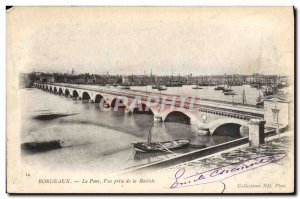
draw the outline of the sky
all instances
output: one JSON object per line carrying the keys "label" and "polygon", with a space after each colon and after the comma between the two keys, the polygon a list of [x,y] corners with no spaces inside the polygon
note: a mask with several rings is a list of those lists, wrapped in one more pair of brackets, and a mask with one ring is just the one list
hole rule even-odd
{"label": "sky", "polygon": [[255,73],[287,75],[293,74],[294,52],[294,25],[292,7],[180,7],[122,7],[15,7],[7,12],[7,64],[16,67],[16,71],[31,72],[70,72],[73,68],[75,73],[112,74],[128,75],[133,74],[150,74],[151,68],[153,74],[162,75],[170,75],[173,70],[174,75],[188,75],[247,74]]}

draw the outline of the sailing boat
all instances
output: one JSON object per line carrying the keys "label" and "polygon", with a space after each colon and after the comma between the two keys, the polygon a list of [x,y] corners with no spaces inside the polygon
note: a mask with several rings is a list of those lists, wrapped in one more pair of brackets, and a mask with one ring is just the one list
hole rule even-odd
{"label": "sailing boat", "polygon": [[198,81],[196,81],[196,83],[194,87],[191,88],[193,89],[202,89],[202,88],[198,83]]}
{"label": "sailing boat", "polygon": [[263,91],[263,96],[265,97],[273,95],[277,92],[276,91],[275,87],[272,87],[267,84],[266,85],[266,86],[264,90]]}
{"label": "sailing boat", "polygon": [[157,85],[152,85],[152,89],[159,89],[157,90],[161,91],[167,90],[167,87],[163,85],[155,84]]}
{"label": "sailing boat", "polygon": [[231,85],[228,84],[224,86],[222,91],[224,95],[236,95],[236,93],[231,89]]}
{"label": "sailing boat", "polygon": [[216,90],[223,90],[224,88],[224,86],[220,85],[217,86],[213,89]]}
{"label": "sailing boat", "polygon": [[225,76],[226,80],[224,81],[224,85],[222,91],[225,95],[231,95],[233,93],[231,87],[230,83],[227,77],[226,78],[226,73]]}
{"label": "sailing boat", "polygon": [[223,92],[229,92],[234,91],[232,90],[230,85],[225,85],[223,88]]}
{"label": "sailing boat", "polygon": [[200,85],[196,84],[193,88],[192,86],[192,89],[203,89]]}
{"label": "sailing boat", "polygon": [[156,88],[160,91],[162,91],[167,90],[166,86],[162,85],[158,85],[158,88]]}
{"label": "sailing boat", "polygon": [[152,142],[152,135],[151,131],[153,124],[153,122],[151,122],[148,134],[148,137],[147,142],[138,142],[133,144],[136,152],[146,153],[161,152],[169,152],[173,150],[176,150],[186,148],[189,146],[190,142],[190,140],[183,138],[168,141],[160,142]]}
{"label": "sailing boat", "polygon": [[182,87],[183,85],[180,81],[176,80],[178,81],[174,81],[173,74],[173,69],[172,71],[172,75],[170,80],[169,83],[165,84],[166,87]]}

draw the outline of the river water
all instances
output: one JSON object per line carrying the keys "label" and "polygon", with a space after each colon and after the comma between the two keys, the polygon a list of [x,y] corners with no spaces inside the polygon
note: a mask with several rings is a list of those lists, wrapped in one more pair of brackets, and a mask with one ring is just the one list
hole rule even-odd
{"label": "river water", "polygon": [[[22,160],[29,165],[39,165],[56,170],[67,168],[70,169],[87,169],[91,170],[113,172],[134,167],[176,156],[171,153],[141,154],[135,154],[132,143],[146,140],[149,129],[149,125],[153,120],[153,116],[144,114],[125,114],[123,110],[108,112],[102,112],[96,104],[75,100],[37,89],[34,88],[30,89],[21,89],[22,105],[22,122],[21,143],[41,141],[60,140],[65,143],[63,148],[41,152],[33,152],[26,150],[22,150]],[[198,135],[198,130],[192,125],[164,122],[166,123],[156,123],[152,129],[152,135],[153,141],[164,141],[179,138],[188,138],[194,143],[210,146],[234,139],[234,137],[222,136],[204,136]],[[217,100],[241,102],[243,89],[245,89],[248,103],[254,104],[259,91],[249,86],[232,87],[237,94],[234,99],[230,96],[224,96],[221,91],[216,91],[211,87],[205,87],[201,90],[195,90],[190,86],[184,86],[180,88],[168,88],[164,93],[186,96],[192,96]],[[36,117],[45,114],[65,114],[65,116],[48,119],[43,119]],[[174,152],[178,154],[186,153],[197,149],[193,148],[182,149]],[[150,92],[152,87],[132,87],[132,89]]]}

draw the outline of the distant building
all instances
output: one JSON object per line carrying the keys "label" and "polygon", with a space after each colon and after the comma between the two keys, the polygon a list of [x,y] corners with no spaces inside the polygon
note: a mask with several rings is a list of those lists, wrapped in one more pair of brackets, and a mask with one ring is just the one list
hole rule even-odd
{"label": "distant building", "polygon": [[19,88],[28,88],[33,86],[34,81],[36,81],[36,74],[34,73],[20,73],[19,76]]}
{"label": "distant building", "polygon": [[142,75],[125,75],[127,76],[122,76],[122,82],[123,84],[136,85],[151,85],[153,82],[152,76]]}
{"label": "distant building", "polygon": [[205,86],[211,85],[209,86],[224,84],[228,84],[233,86],[237,86],[245,84],[258,84],[262,86],[267,84],[270,85],[279,85],[284,86],[288,85],[290,80],[287,76],[267,75],[258,74],[248,75],[244,75],[234,74],[230,75],[226,74],[222,75],[209,75],[195,76],[191,74],[184,76],[178,75],[176,76],[172,75],[168,75],[162,76],[152,75],[152,70],[150,75],[109,75],[108,73],[104,75],[90,74],[88,73],[75,75],[74,69],[73,68],[71,74],[67,73],[43,73],[39,72],[25,73],[21,73],[19,78],[21,87],[30,87],[34,81],[40,82],[57,83],[87,84],[107,85],[108,84],[121,84],[141,86],[157,84],[165,85],[169,85],[186,84],[186,85],[197,84]]}

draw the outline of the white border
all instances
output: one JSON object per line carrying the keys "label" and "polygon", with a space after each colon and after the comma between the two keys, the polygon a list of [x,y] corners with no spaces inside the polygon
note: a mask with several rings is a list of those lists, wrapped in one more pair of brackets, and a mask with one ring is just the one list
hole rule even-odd
{"label": "white border", "polygon": [[[102,5],[107,6],[111,5],[116,6],[122,6],[126,5],[133,6],[289,6],[294,5],[298,11],[297,13],[299,17],[300,1],[294,0],[254,0],[250,1],[234,0],[207,0],[203,1],[189,0],[182,1],[178,0],[167,1],[157,0],[123,0],[125,1],[117,0],[71,0],[73,1],[67,0],[63,1],[59,0],[45,1],[47,0],[36,0],[32,1],[26,0],[5,0],[0,2],[0,22],[1,26],[0,31],[0,42],[1,46],[0,49],[1,53],[0,60],[1,67],[0,76],[0,104],[1,102],[0,111],[0,126],[2,131],[0,133],[0,158],[0,198],[5,198],[12,197],[6,194],[6,163],[5,159],[6,155],[5,153],[6,147],[5,143],[6,137],[6,127],[5,123],[6,113],[6,77],[5,48],[6,39],[5,5],[26,6],[38,6],[42,5],[47,6],[47,5],[58,6],[67,6],[71,5],[76,6],[83,6],[81,5],[89,6]],[[22,196],[28,198],[41,198],[46,196]],[[66,196],[47,196],[48,197],[62,198]],[[264,198],[267,196],[252,196],[256,198]],[[299,79],[298,81],[297,88],[297,93],[299,93]],[[299,161],[299,149],[296,154]],[[289,196],[279,196],[281,199]],[[297,20],[297,27],[299,27],[299,20]],[[300,135],[298,135],[297,143],[299,143],[299,139]],[[208,196],[195,196],[203,198]],[[297,57],[299,57],[299,51],[297,51]],[[299,193],[299,181],[297,189]],[[82,198],[86,196],[80,196],[76,198]],[[116,197],[107,196],[111,199]],[[297,123],[299,123],[299,116],[297,119]],[[142,198],[145,196],[140,196],[136,198]],[[168,196],[169,198],[175,196]]]}

